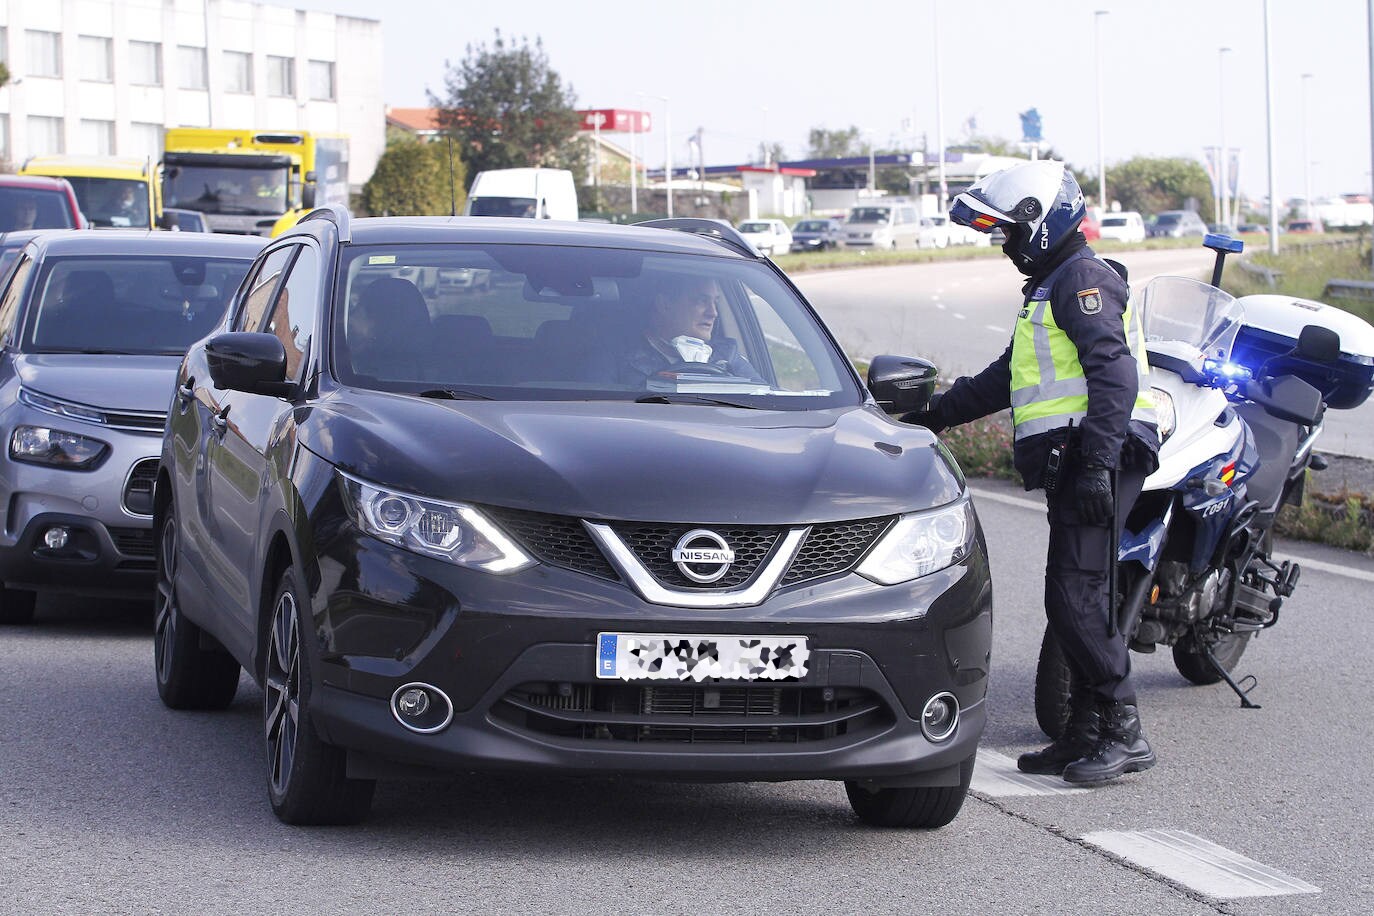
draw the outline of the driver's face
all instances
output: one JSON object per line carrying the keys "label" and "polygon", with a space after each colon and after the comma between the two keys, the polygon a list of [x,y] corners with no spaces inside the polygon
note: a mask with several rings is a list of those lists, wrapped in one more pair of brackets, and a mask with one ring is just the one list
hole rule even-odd
{"label": "driver's face", "polygon": [[713,280],[702,280],[686,286],[672,297],[665,300],[662,310],[664,337],[670,338],[681,335],[696,337],[703,340],[710,340],[718,313],[718,305],[721,295],[718,285]]}

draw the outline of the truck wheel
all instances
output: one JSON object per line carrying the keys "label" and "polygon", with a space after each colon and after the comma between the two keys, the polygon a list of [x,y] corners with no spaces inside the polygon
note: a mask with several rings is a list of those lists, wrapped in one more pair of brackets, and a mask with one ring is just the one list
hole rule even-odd
{"label": "truck wheel", "polygon": [[862,822],[873,827],[935,829],[949,824],[958,814],[967,795],[977,753],[960,763],[961,777],[958,786],[895,788],[870,790],[857,781],[846,781],[845,788],[852,809]]}
{"label": "truck wheel", "polygon": [[0,587],[0,624],[13,625],[24,625],[32,622],[34,616],[36,599],[36,593],[32,591],[6,588]]}
{"label": "truck wheel", "polygon": [[1043,637],[1037,666],[1034,690],[1034,708],[1038,725],[1051,740],[1058,739],[1066,727],[1070,714],[1070,699],[1071,683],[1070,672],[1061,648],[1047,626]]}

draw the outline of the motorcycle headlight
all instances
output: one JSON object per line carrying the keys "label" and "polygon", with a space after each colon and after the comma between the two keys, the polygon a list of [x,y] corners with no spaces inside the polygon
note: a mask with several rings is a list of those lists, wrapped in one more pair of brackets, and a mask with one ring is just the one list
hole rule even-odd
{"label": "motorcycle headlight", "polygon": [[89,470],[98,465],[109,451],[109,445],[103,441],[59,430],[33,426],[19,426],[14,429],[10,440],[9,453],[10,458],[17,461],[75,470]]}
{"label": "motorcycle headlight", "polygon": [[383,541],[420,554],[496,574],[512,573],[533,566],[535,561],[479,511],[468,504],[438,501],[384,489],[340,473],[339,477],[345,496],[345,505],[354,523],[366,533]]}
{"label": "motorcycle headlight", "polygon": [[1151,387],[1151,394],[1157,419],[1161,442],[1166,441],[1176,428],[1176,411],[1172,397],[1168,391],[1157,387]]}
{"label": "motorcycle headlight", "polygon": [[967,498],[935,510],[904,515],[881,539],[855,571],[879,584],[892,585],[934,573],[966,558],[972,549],[975,527],[972,503]]}

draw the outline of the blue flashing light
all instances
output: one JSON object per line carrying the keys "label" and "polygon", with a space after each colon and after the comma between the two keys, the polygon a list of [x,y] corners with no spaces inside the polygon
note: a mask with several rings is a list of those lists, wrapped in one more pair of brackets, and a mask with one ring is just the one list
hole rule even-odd
{"label": "blue flashing light", "polygon": [[1233,239],[1227,236],[1218,234],[1206,234],[1203,242],[1204,246],[1217,252],[1238,253],[1243,252],[1244,242],[1239,239]]}
{"label": "blue flashing light", "polygon": [[1204,361],[1204,372],[1209,375],[1222,380],[1234,382],[1247,380],[1253,377],[1252,371],[1245,366],[1232,362],[1209,358]]}

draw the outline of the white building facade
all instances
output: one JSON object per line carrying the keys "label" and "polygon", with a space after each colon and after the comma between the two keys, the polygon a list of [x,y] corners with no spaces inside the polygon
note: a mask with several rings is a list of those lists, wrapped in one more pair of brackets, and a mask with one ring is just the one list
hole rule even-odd
{"label": "white building facade", "polygon": [[356,186],[368,179],[385,146],[385,110],[382,95],[382,34],[380,21],[232,0],[0,0],[0,57],[10,72],[9,84],[0,89],[0,158],[17,167],[31,155],[58,153],[159,158],[164,129],[175,126],[233,128],[283,132],[303,130],[346,134],[350,142],[350,183]]}

